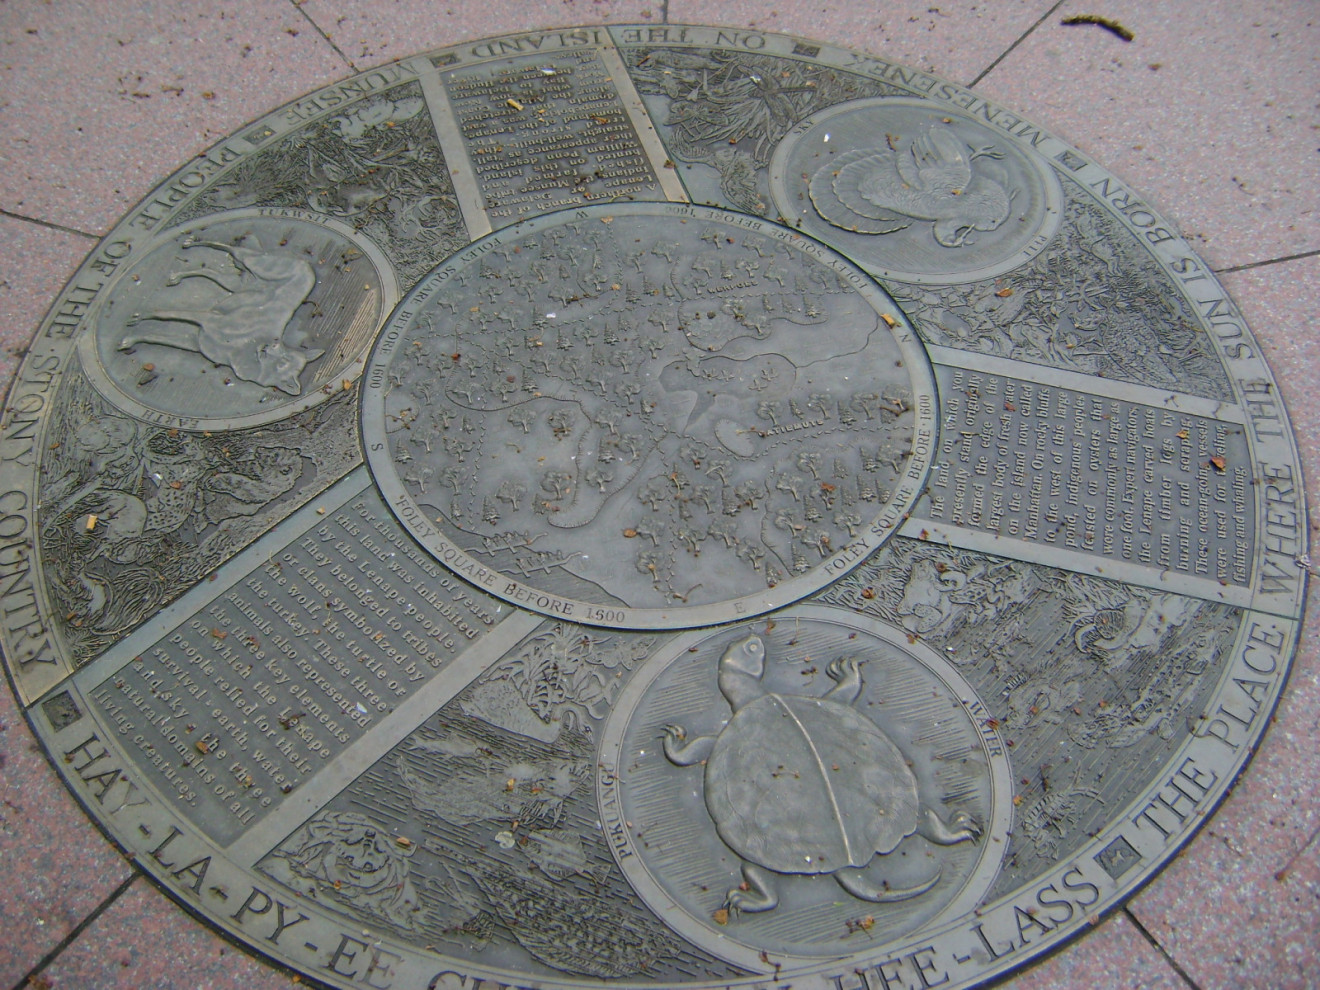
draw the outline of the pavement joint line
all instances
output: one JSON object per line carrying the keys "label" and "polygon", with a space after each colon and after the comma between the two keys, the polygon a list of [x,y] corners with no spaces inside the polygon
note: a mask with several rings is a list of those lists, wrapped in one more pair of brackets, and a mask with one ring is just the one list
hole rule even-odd
{"label": "pavement joint line", "polygon": [[0,208],[0,216],[4,216],[62,232],[76,235],[99,241],[103,235],[89,232],[50,221],[18,213],[8,209]]}
{"label": "pavement joint line", "polygon": [[356,72],[357,68],[354,62],[331,38],[311,16],[305,10],[299,0],[290,0],[291,5],[298,11],[341,59],[352,71]]}
{"label": "pavement joint line", "polygon": [[1276,258],[1262,260],[1214,270],[1216,275],[1230,274],[1254,269],[1266,266],[1314,257],[1320,254],[1320,249],[1301,252]]}
{"label": "pavement joint line", "polygon": [[35,985],[31,982],[44,970],[74,941],[111,906],[115,903],[131,884],[141,876],[135,868],[103,901],[92,910],[62,939],[33,966],[14,986],[14,990],[30,990]]}
{"label": "pavement joint line", "polygon": [[997,57],[969,83],[967,88],[973,88],[980,82],[1006,58],[1042,24],[1054,14],[1068,0],[1057,0],[1057,2],[1038,19],[1004,51]]}
{"label": "pavement joint line", "polygon": [[1125,904],[1121,911],[1135,927],[1140,934],[1152,945],[1165,961],[1183,981],[1190,990],[1203,990],[1155,937],[1140,921],[1131,910],[1130,904]]}
{"label": "pavement joint line", "polygon": [[661,22],[665,24],[669,24],[669,0],[661,0],[660,4],[661,16]]}
{"label": "pavement joint line", "polygon": [[1320,835],[1320,826],[1317,826],[1312,832],[1305,843],[1292,855],[1284,866],[1273,874],[1275,880],[1279,882],[1285,881],[1289,872],[1298,859],[1315,843]]}

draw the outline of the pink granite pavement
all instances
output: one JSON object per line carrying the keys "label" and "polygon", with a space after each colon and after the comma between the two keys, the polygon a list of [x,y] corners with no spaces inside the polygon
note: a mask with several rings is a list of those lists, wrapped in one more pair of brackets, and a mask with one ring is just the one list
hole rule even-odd
{"label": "pink granite pavement", "polygon": [[[7,380],[50,299],[101,234],[158,180],[220,138],[269,109],[345,75],[422,49],[504,31],[588,23],[715,23],[802,34],[866,50],[952,78],[1032,118],[1113,170],[1172,221],[1219,273],[1266,349],[1296,426],[1313,506],[1320,500],[1320,336],[1313,327],[1320,296],[1320,7],[1311,0],[1060,0],[888,0],[726,0],[495,0],[416,3],[374,0],[0,0],[0,377]],[[1213,819],[1173,863],[1125,906],[1061,951],[1002,984],[1015,990],[1054,988],[1303,988],[1320,984],[1320,599],[1313,597],[1290,686],[1252,765]],[[70,798],[40,751],[7,689],[0,694],[0,989],[282,988],[298,980],[212,934],[136,873]],[[1130,43],[1096,27],[1064,27],[1061,20],[1079,12],[1120,20],[1136,34]]]}

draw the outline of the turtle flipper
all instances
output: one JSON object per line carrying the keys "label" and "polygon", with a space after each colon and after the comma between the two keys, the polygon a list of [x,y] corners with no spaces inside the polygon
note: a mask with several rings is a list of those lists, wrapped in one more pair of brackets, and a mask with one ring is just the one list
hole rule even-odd
{"label": "turtle flipper", "polygon": [[681,726],[665,725],[662,731],[663,750],[668,760],[678,766],[689,766],[705,761],[712,751],[716,736],[700,736],[685,744],[686,732]]}
{"label": "turtle flipper", "polygon": [[824,697],[845,704],[852,704],[860,694],[862,689],[862,682],[860,670],[860,662],[853,656],[843,656],[837,658],[828,665],[826,672],[829,677],[837,683]]}
{"label": "turtle flipper", "polygon": [[772,876],[769,872],[750,863],[744,863],[741,871],[746,883],[727,891],[725,905],[728,910],[735,913],[742,912],[753,913],[769,911],[775,908],[779,902],[779,897],[774,887]]}
{"label": "turtle flipper", "polygon": [[917,826],[916,833],[934,844],[947,846],[977,839],[982,835],[983,831],[980,825],[967,813],[961,811],[955,814],[949,823],[945,823],[932,809],[926,808]]}
{"label": "turtle flipper", "polygon": [[908,889],[891,887],[886,884],[877,884],[868,877],[864,868],[843,868],[832,874],[841,887],[853,896],[870,902],[881,903],[901,901],[913,898],[932,889],[940,879],[941,873],[937,872],[932,878]]}

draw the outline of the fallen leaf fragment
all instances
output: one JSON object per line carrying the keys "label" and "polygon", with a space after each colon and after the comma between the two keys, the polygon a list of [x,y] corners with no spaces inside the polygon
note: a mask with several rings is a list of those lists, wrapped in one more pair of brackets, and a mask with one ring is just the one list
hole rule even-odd
{"label": "fallen leaf fragment", "polygon": [[1134,41],[1135,33],[1116,20],[1095,15],[1079,15],[1066,18],[1060,23],[1066,26],[1091,25],[1100,27],[1111,32],[1124,41],[1129,42]]}

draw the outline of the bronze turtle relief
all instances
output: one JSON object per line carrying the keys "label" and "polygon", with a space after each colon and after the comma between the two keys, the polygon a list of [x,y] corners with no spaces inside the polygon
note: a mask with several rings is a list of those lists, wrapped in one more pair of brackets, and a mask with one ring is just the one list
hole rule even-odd
{"label": "bronze turtle relief", "polygon": [[0,640],[25,713],[71,791],[135,863],[198,916],[300,974],[335,987],[721,987],[979,986],[1085,930],[1170,860],[1229,789],[1267,725],[1298,639],[1306,545],[1300,462],[1274,382],[1236,308],[1175,229],[1092,160],[974,91],[862,53],[756,31],[646,24],[514,34],[411,56],[292,102],[194,158],[111,229],[56,300],[27,352],[0,419]]}
{"label": "bronze turtle relief", "polygon": [[802,605],[752,628],[692,633],[673,641],[622,693],[603,736],[606,775],[600,788],[607,832],[615,821],[632,822],[615,849],[625,872],[653,904],[672,904],[667,916],[687,937],[735,961],[775,949],[786,966],[855,949],[849,936],[893,938],[960,911],[984,896],[999,870],[1012,815],[1005,741],[985,721],[985,708],[954,666],[886,623],[868,622],[844,610]]}
{"label": "bronze turtle relief", "polygon": [[722,840],[745,860],[742,871],[745,882],[727,892],[724,906],[732,911],[760,912],[775,909],[779,899],[767,871],[782,874],[830,874],[853,897],[876,903],[907,900],[929,891],[939,881],[939,873],[909,888],[869,880],[864,869],[875,856],[885,856],[914,831],[938,846],[976,840],[981,829],[966,811],[957,812],[950,827],[933,809],[920,807],[915,778],[899,749],[871,722],[850,707],[862,692],[861,668],[855,656],[832,659],[825,672],[836,685],[818,699],[765,691],[765,645],[755,633],[727,647],[718,664],[719,688],[734,715],[718,736],[704,736],[688,741],[681,726],[665,726],[663,750],[669,761],[679,766],[704,765],[705,802]]}

